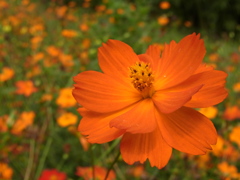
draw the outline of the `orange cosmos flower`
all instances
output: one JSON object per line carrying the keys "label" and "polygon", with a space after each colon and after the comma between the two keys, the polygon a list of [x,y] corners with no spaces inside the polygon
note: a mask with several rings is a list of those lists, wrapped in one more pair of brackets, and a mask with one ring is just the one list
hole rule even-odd
{"label": "orange cosmos flower", "polygon": [[8,164],[0,162],[0,179],[7,180],[8,179],[12,179],[13,173],[13,169],[12,168],[8,166]]}
{"label": "orange cosmos flower", "polygon": [[162,1],[161,3],[160,1],[159,7],[162,9],[169,9],[171,5],[168,1]]}
{"label": "orange cosmos flower", "polygon": [[136,55],[129,45],[117,40],[110,40],[99,48],[98,54],[99,64],[103,72],[87,71],[81,73],[74,77],[76,84],[72,94],[82,107],[78,109],[83,118],[80,123],[79,130],[83,135],[86,135],[90,143],[105,143],[113,140],[123,135],[121,142],[120,148],[123,160],[129,164],[139,161],[142,163],[148,158],[152,166],[160,168],[165,166],[169,160],[173,148],[183,152],[196,155],[203,154],[212,149],[211,145],[216,144],[217,134],[213,124],[208,118],[192,108],[202,108],[211,106],[219,103],[225,99],[227,92],[224,87],[225,81],[227,74],[221,71],[213,70],[213,67],[207,67],[201,62],[205,54],[205,49],[203,40],[199,39],[200,35],[194,33],[185,37],[178,43],[172,40],[170,44],[166,44],[162,53],[158,46],[149,46],[145,54]]}
{"label": "orange cosmos flower", "polygon": [[[92,167],[84,167],[78,166],[80,167],[77,167],[76,175],[82,177],[83,177],[84,180],[92,180],[93,178],[92,171]],[[104,168],[99,166],[95,166],[94,168],[95,174],[95,179],[102,180],[106,180],[104,179],[107,172],[108,171]],[[116,179],[116,176],[113,170],[111,170],[107,179],[108,180],[112,180]]]}
{"label": "orange cosmos flower", "polygon": [[34,85],[32,81],[28,80],[30,81],[17,81],[16,84],[17,89],[16,92],[17,94],[21,94],[25,96],[29,96],[33,93],[37,91],[37,89]]}
{"label": "orange cosmos flower", "polygon": [[167,25],[169,22],[169,18],[167,16],[163,15],[159,17],[158,17],[157,21],[159,22],[157,23],[163,26]]}
{"label": "orange cosmos flower", "polygon": [[0,119],[0,134],[2,132],[6,132],[8,129],[7,123],[8,117],[7,115],[3,115],[5,116],[1,116]]}
{"label": "orange cosmos flower", "polygon": [[6,81],[10,79],[14,76],[15,73],[13,69],[7,67],[3,67],[2,69],[2,73],[0,73],[0,82],[2,82]]}
{"label": "orange cosmos flower", "polygon": [[72,88],[64,88],[62,89],[61,89],[58,97],[56,101],[57,105],[58,105],[63,108],[66,108],[71,107],[76,105],[76,101],[72,95]]}
{"label": "orange cosmos flower", "polygon": [[65,113],[61,115],[57,120],[58,125],[62,127],[66,127],[71,125],[75,125],[77,122],[77,116],[71,113]]}
{"label": "orange cosmos flower", "polygon": [[35,116],[35,113],[32,111],[28,111],[30,112],[22,112],[19,118],[18,120],[17,118],[17,120],[13,126],[11,132],[16,135],[20,135],[24,129],[25,129],[29,126],[33,124]]}
{"label": "orange cosmos flower", "polygon": [[77,31],[72,30],[68,29],[64,29],[61,34],[62,34],[62,36],[69,38],[71,38],[76,37],[78,33],[77,32]]}
{"label": "orange cosmos flower", "polygon": [[226,110],[225,110],[223,115],[224,119],[229,120],[227,121],[232,121],[236,119],[240,119],[240,109],[239,107],[235,105],[236,106],[231,106],[226,108]]}
{"label": "orange cosmos flower", "polygon": [[63,172],[61,172],[55,169],[45,169],[42,173],[40,177],[39,176],[39,180],[63,180],[67,179],[67,177],[65,173]]}
{"label": "orange cosmos flower", "polygon": [[213,119],[217,116],[218,110],[216,107],[210,106],[212,107],[204,108],[200,108],[199,111],[201,113],[210,119]]}
{"label": "orange cosmos flower", "polygon": [[231,141],[237,143],[240,147],[240,137],[239,139],[240,135],[240,126],[235,126],[237,127],[234,127],[232,131],[229,135],[229,137]]}

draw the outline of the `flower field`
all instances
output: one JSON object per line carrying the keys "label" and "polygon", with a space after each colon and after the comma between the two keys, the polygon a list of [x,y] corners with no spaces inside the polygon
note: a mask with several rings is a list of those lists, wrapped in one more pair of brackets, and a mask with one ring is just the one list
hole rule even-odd
{"label": "flower field", "polygon": [[[198,26],[196,19],[187,18],[175,10],[178,6],[172,1],[120,1],[104,0],[100,1],[86,0],[76,1],[72,0],[0,0],[0,159],[0,180],[106,180],[160,180],[164,179],[175,180],[213,180],[217,179],[228,180],[240,179],[240,42],[239,38],[240,24],[229,23],[228,29],[222,29],[217,32],[204,26]],[[113,53],[124,52],[119,54],[130,61],[135,57],[126,49],[130,46],[144,60],[140,63],[130,66],[132,82],[138,91],[151,87],[156,69],[151,70],[145,62],[146,55],[141,56],[150,47],[156,47],[160,52],[173,51],[168,44],[176,46],[172,39],[184,47],[180,50],[187,51],[183,44],[188,44],[192,52],[200,46],[206,48],[206,52],[202,50],[203,61],[206,65],[201,72],[215,69],[226,73],[227,77],[223,78],[214,84],[220,86],[227,96],[222,97],[221,102],[211,103],[215,98],[209,99],[210,107],[194,108],[211,120],[217,131],[217,143],[208,143],[201,150],[205,155],[192,155],[180,151],[185,147],[167,142],[166,132],[160,130],[165,143],[174,148],[171,157],[163,166],[154,164],[154,159],[167,155],[159,151],[157,156],[148,157],[147,161],[140,158],[138,162],[132,161],[137,155],[133,153],[126,155],[120,150],[121,139],[126,144],[135,142],[125,140],[123,133],[129,129],[128,133],[149,133],[151,128],[155,129],[154,122],[143,124],[150,129],[128,127],[117,119],[109,125],[114,128],[125,129],[103,144],[103,138],[98,142],[93,134],[97,126],[101,127],[101,123],[96,121],[93,125],[78,127],[83,115],[90,113],[92,99],[86,100],[89,95],[85,87],[88,81],[84,82],[78,78],[89,78],[92,87],[95,87],[87,73],[107,72],[108,70],[99,59],[107,60]],[[96,101],[96,115],[102,117],[101,110],[108,114],[107,108],[119,112],[116,106],[111,107],[99,106]],[[162,108],[162,103],[157,103],[157,108],[167,114],[177,110],[180,106],[171,111],[171,108]],[[113,65],[114,70],[109,78],[117,78],[118,68],[121,69],[121,65]],[[142,93],[144,101],[150,97],[154,96],[155,90]],[[189,120],[182,123],[196,120],[191,111],[185,109]],[[213,141],[214,133],[204,134],[209,141]],[[148,76],[136,75],[136,70],[143,70]],[[141,114],[141,108],[134,116],[130,113],[125,116],[134,118]],[[188,43],[189,36],[195,40],[191,47]],[[186,152],[197,152],[188,145]],[[201,89],[204,83],[196,89],[190,89],[195,93]],[[150,110],[146,117],[150,119],[154,111]],[[99,75],[99,82],[102,81],[103,73],[94,73]],[[144,84],[138,78],[145,78],[148,82]],[[183,95],[170,95],[175,99]],[[193,60],[202,59],[197,54]],[[194,34],[200,33],[202,40],[198,40],[199,36]],[[197,139],[193,141],[199,143],[203,139]],[[212,149],[205,153],[205,149],[209,149],[210,144]],[[187,69],[188,64],[180,66]],[[173,69],[170,73],[177,76]],[[164,86],[170,86],[167,81]],[[97,94],[102,89],[96,89]]]}

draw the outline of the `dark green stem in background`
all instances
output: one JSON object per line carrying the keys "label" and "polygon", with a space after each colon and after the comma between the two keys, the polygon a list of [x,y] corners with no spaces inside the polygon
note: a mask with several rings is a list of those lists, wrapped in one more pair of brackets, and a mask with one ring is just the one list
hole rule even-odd
{"label": "dark green stem in background", "polygon": [[105,180],[107,180],[108,177],[110,172],[112,169],[115,163],[116,163],[120,156],[120,150],[112,163],[108,169],[108,170],[104,179]]}

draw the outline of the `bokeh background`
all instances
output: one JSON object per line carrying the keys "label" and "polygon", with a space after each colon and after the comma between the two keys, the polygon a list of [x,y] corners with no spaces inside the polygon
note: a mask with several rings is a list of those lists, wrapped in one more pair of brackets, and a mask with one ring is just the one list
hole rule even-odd
{"label": "bokeh background", "polygon": [[118,39],[128,44],[139,54],[144,53],[149,44],[156,44],[163,49],[164,43],[168,43],[172,40],[178,41],[185,36],[194,32],[199,33],[204,40],[207,51],[204,61],[209,65],[228,73],[226,87],[230,93],[227,99],[219,105],[199,110],[213,121],[219,134],[218,142],[212,151],[202,156],[194,156],[174,151],[171,159],[166,167],[161,170],[150,167],[149,163],[128,165],[120,158],[111,171],[108,179],[132,180],[157,180],[161,179],[180,180],[240,179],[240,43],[240,0],[220,0],[216,1],[202,0],[185,1],[181,0],[170,0],[164,1],[152,0],[0,0],[0,179],[27,180],[82,180],[88,180],[93,179],[92,167],[94,167],[95,179],[103,180],[107,171],[119,150],[119,139],[112,142],[100,145],[89,145],[85,138],[78,133],[77,127],[81,118],[77,112],[78,106],[71,93],[73,85],[72,77],[86,70],[99,70],[97,59],[97,48],[109,39]]}

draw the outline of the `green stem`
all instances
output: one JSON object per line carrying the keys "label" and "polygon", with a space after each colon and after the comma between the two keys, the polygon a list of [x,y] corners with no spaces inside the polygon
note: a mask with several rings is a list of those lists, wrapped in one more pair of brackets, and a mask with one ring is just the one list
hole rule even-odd
{"label": "green stem", "polygon": [[108,170],[104,179],[105,180],[107,180],[108,177],[110,172],[112,169],[114,165],[118,160],[120,156],[120,150],[112,163],[108,169]]}
{"label": "green stem", "polygon": [[24,178],[24,180],[26,180],[30,179],[31,172],[33,164],[34,158],[35,144],[35,140],[33,139],[34,140],[30,140],[30,148],[29,159],[28,164]]}
{"label": "green stem", "polygon": [[39,176],[42,170],[47,156],[51,145],[52,143],[52,138],[49,138],[47,141],[46,145],[43,152],[42,156],[40,160],[38,168],[36,172],[35,178],[36,180]]}
{"label": "green stem", "polygon": [[95,160],[93,150],[93,146],[91,146],[90,151],[91,156],[90,154],[91,158],[91,162],[92,168],[92,174],[93,180],[95,180],[95,166],[94,168],[95,161],[94,163]]}

